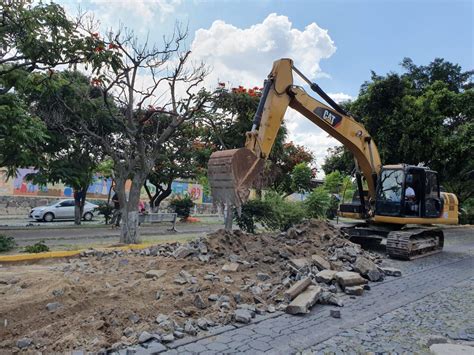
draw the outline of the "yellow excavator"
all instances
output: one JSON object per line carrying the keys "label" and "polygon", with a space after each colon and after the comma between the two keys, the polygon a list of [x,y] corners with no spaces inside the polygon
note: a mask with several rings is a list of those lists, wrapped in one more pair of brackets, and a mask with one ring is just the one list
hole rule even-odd
{"label": "yellow excavator", "polygon": [[[246,142],[243,148],[215,152],[211,155],[208,165],[208,177],[214,202],[238,207],[248,199],[253,182],[263,172],[265,160],[269,155],[288,106],[293,108],[340,142],[354,155],[356,166],[355,176],[358,189],[351,203],[343,203],[339,206],[338,215],[365,221],[341,229],[348,234],[350,240],[360,243],[381,243],[386,245],[387,252],[391,257],[408,260],[442,251],[444,241],[443,230],[432,226],[434,224],[458,224],[458,200],[455,194],[441,192],[437,173],[427,167],[402,164],[382,166],[377,146],[363,125],[351,116],[327,95],[317,84],[312,82],[295,67],[291,59],[284,58],[274,62],[272,70],[266,79],[251,131],[246,133]],[[323,103],[308,95],[302,87],[293,84],[293,72],[301,77],[328,105]]]}

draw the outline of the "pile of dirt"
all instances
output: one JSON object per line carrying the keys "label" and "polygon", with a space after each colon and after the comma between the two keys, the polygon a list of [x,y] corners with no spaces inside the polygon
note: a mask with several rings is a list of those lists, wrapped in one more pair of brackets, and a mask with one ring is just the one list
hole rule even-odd
{"label": "pile of dirt", "polygon": [[0,269],[0,292],[2,300],[0,304],[0,350],[24,349],[49,352],[79,349],[93,351],[104,349],[117,349],[153,339],[165,343],[175,339],[205,331],[210,327],[235,321],[246,322],[257,313],[284,311],[291,300],[286,293],[297,281],[305,279],[320,287],[319,302],[343,305],[339,295],[347,291],[336,279],[322,279],[318,274],[321,270],[348,271],[358,270],[367,279],[383,278],[383,270],[373,266],[380,261],[378,256],[367,252],[345,239],[341,232],[325,222],[310,221],[284,233],[252,235],[237,231],[230,233],[219,231],[208,236],[182,245],[175,243],[155,246],[139,251],[109,251],[89,250],[79,257],[60,261],[51,260],[31,265],[3,265]]}

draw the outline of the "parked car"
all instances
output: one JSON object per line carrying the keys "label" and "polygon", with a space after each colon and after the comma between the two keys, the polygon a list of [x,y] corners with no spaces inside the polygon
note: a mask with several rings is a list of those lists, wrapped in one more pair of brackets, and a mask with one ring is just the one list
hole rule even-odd
{"label": "parked car", "polygon": [[[74,219],[74,213],[75,203],[73,199],[67,199],[65,200],[60,200],[50,205],[46,206],[41,206],[33,208],[30,212],[29,217],[40,221],[50,222],[56,219]],[[85,202],[83,214],[82,218],[87,221],[89,221],[99,214],[98,205],[93,204],[89,202]]]}

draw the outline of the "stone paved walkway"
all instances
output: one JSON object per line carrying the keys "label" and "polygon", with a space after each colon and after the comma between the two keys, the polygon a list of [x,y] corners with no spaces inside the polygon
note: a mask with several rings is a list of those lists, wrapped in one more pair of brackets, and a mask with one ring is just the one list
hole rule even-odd
{"label": "stone paved walkway", "polygon": [[163,349],[165,354],[207,354],[240,353],[256,354],[263,353],[277,354],[304,353],[391,352],[421,352],[428,351],[421,338],[430,334],[447,336],[452,339],[459,338],[468,340],[474,336],[474,313],[472,305],[474,301],[474,233],[470,228],[459,241],[446,247],[444,253],[401,264],[405,273],[400,278],[388,278],[382,283],[371,283],[372,289],[360,297],[346,298],[344,308],[338,308],[341,312],[341,319],[330,318],[329,312],[333,307],[325,305],[316,305],[309,314],[302,316],[292,316],[285,314],[275,314],[257,319],[253,324],[238,327],[230,326],[214,329],[214,334],[200,339],[183,339],[171,345],[166,349],[161,345],[155,348],[152,344],[148,349],[136,348],[137,353],[151,354]]}

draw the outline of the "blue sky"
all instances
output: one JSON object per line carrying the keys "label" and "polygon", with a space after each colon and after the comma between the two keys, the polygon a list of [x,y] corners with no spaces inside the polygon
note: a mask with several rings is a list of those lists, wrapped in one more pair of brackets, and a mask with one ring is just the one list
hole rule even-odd
{"label": "blue sky", "polygon": [[[277,56],[291,56],[297,65],[337,99],[357,96],[360,85],[370,78],[371,69],[380,74],[400,70],[399,64],[404,57],[411,57],[416,64],[427,64],[438,56],[459,64],[466,70],[474,69],[473,37],[474,27],[473,1],[465,0],[402,0],[398,1],[340,0],[253,1],[183,0],[89,0],[80,2],[60,1],[72,14],[78,3],[85,10],[94,12],[103,25],[117,27],[119,21],[136,30],[140,37],[147,33],[158,42],[162,35],[171,32],[176,20],[188,24],[190,35],[189,44],[198,58],[209,61],[214,69],[208,85],[220,80],[231,81],[233,85],[257,85],[263,80]],[[292,139],[313,149],[321,162],[327,148],[337,143],[316,128],[304,122],[293,113],[288,119]]]}

